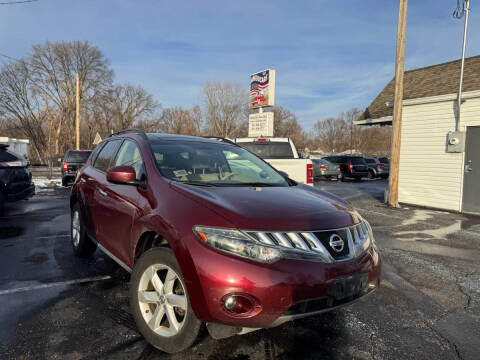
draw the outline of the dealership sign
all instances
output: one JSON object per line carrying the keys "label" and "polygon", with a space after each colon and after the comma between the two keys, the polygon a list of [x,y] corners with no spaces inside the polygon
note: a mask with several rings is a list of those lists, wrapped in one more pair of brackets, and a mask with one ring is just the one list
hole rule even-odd
{"label": "dealership sign", "polygon": [[275,70],[271,69],[269,69],[250,75],[250,95],[249,102],[250,108],[257,108],[274,105],[275,87]]}
{"label": "dealership sign", "polygon": [[248,137],[272,137],[274,133],[274,128],[273,130],[274,122],[274,116],[273,112],[262,112],[264,113],[249,114],[249,124]]}

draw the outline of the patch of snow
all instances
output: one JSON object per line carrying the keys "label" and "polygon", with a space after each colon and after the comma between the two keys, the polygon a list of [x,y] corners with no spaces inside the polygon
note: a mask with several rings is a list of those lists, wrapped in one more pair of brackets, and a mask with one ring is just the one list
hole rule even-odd
{"label": "patch of snow", "polygon": [[34,177],[33,181],[35,185],[35,189],[36,193],[39,193],[46,192],[54,190],[54,189],[62,186],[61,178],[53,178],[49,179],[45,177]]}

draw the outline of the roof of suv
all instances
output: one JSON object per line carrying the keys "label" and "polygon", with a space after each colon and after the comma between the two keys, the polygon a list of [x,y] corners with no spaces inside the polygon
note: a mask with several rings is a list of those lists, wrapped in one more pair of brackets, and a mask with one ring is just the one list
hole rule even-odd
{"label": "roof of suv", "polygon": [[[148,141],[177,141],[181,140],[186,141],[195,141],[213,143],[220,143],[218,142],[227,143],[231,142],[225,141],[219,141],[220,138],[214,137],[210,138],[206,137],[202,137],[183,135],[174,134],[158,133],[146,133],[146,138],[147,136]],[[112,138],[117,137],[126,137],[130,135],[136,135],[143,136],[139,133],[125,133],[117,135],[113,134]]]}

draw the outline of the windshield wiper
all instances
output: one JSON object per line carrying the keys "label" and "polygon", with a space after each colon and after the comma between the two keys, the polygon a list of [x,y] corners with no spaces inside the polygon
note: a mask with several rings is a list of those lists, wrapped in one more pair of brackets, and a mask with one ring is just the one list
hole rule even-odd
{"label": "windshield wiper", "polygon": [[228,186],[247,187],[271,187],[282,186],[280,185],[273,184],[269,183],[255,182],[251,182],[249,183],[216,183],[217,186],[223,186],[228,187]]}
{"label": "windshield wiper", "polygon": [[198,186],[203,186],[208,187],[217,186],[217,185],[209,183],[194,181],[175,181],[182,184],[184,184]]}

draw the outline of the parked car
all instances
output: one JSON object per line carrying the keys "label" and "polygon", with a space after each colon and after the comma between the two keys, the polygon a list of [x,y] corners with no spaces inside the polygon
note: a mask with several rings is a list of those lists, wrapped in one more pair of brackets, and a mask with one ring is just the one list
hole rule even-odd
{"label": "parked car", "polygon": [[92,151],[90,150],[68,150],[65,155],[63,160],[62,169],[62,185],[67,186],[75,179],[77,172],[86,162]]}
{"label": "parked car", "polygon": [[325,159],[312,159],[313,167],[314,165],[314,170],[315,178],[335,179],[340,180],[342,179],[342,173],[340,169],[340,165],[331,163]]}
{"label": "parked car", "polygon": [[353,178],[359,180],[365,177],[368,177],[368,168],[364,158],[357,156],[329,156],[324,158],[331,163],[339,165],[343,176],[342,180],[346,178]]}
{"label": "parked car", "polygon": [[238,138],[234,140],[236,144],[249,151],[266,161],[276,169],[282,172],[295,181],[313,186],[314,180],[314,173],[313,164],[310,159],[301,159],[291,138],[269,137],[251,138]]}
{"label": "parked car", "polygon": [[378,159],[383,165],[384,163],[384,168],[389,174],[390,160],[390,159],[386,157],[382,157]]}
{"label": "parked car", "polygon": [[31,173],[27,167],[27,161],[17,154],[8,150],[8,145],[0,144],[0,212],[3,212],[5,202],[12,202],[21,200],[33,196],[35,192],[35,187],[32,181],[32,177]]}
{"label": "parked car", "polygon": [[334,195],[287,179],[260,158],[236,145],[209,139],[178,135],[148,134],[138,130],[120,132],[103,141],[96,149],[80,172],[71,190],[71,242],[75,255],[83,257],[91,256],[97,246],[132,274],[130,280],[130,295],[131,311],[140,333],[155,347],[170,353],[178,352],[190,346],[195,340],[204,322],[212,338],[218,339],[278,325],[290,320],[314,315],[349,304],[378,288],[380,281],[381,262],[370,225],[352,206]]}
{"label": "parked car", "polygon": [[378,159],[376,158],[365,158],[365,162],[367,163],[368,169],[368,178],[370,179],[374,179],[379,177],[385,179],[389,176],[389,163],[388,166],[387,166]]}

